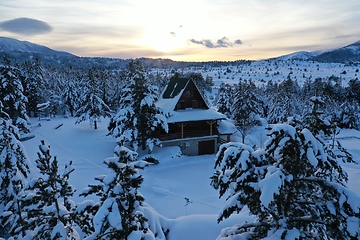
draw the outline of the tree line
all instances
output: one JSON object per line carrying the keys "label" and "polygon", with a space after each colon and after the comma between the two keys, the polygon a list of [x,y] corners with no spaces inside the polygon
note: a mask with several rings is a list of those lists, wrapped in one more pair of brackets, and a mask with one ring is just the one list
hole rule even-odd
{"label": "tree line", "polygon": [[269,81],[265,84],[248,80],[241,81],[233,86],[223,84],[220,86],[219,93],[215,102],[219,112],[224,114],[235,122],[236,126],[243,136],[243,143],[245,137],[254,125],[258,123],[260,118],[265,119],[269,124],[286,122],[289,117],[295,117],[299,119],[303,119],[306,113],[309,112],[312,106],[311,99],[314,96],[321,97],[325,103],[324,112],[324,117],[330,122],[341,128],[360,129],[360,118],[359,114],[360,94],[360,81],[357,79],[352,79],[347,84],[343,84],[340,78],[335,76],[331,76],[325,79],[319,78],[314,80],[308,79],[301,86],[289,76],[286,80],[279,82]]}

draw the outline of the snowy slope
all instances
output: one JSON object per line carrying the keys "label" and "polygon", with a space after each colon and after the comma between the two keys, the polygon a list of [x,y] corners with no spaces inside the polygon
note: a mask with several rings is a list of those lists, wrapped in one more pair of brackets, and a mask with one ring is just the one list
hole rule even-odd
{"label": "snowy slope", "polygon": [[360,40],[349,45],[340,48],[325,52],[313,58],[313,60],[317,61],[336,62],[350,62],[348,61],[359,62],[360,60]]}
{"label": "snowy slope", "polygon": [[15,39],[4,37],[0,37],[0,52],[8,53],[12,52],[33,53],[41,54],[46,55],[67,56],[75,56],[71,54],[66,52],[56,51],[44,46],[36,44],[26,41],[20,41]]}
{"label": "snowy slope", "polygon": [[290,60],[309,60],[314,57],[320,54],[319,52],[315,52],[299,51],[300,52],[296,52],[288,54],[275,58],[273,59],[277,60],[281,60],[285,61]]}
{"label": "snowy slope", "polygon": [[[222,222],[217,225],[217,217],[223,207],[224,199],[218,199],[218,193],[210,187],[210,177],[214,171],[213,167],[215,155],[191,156],[181,156],[177,147],[155,149],[153,155],[161,161],[159,165],[149,167],[142,171],[144,182],[140,191],[145,196],[145,202],[151,206],[162,216],[166,218],[170,227],[169,240],[203,240],[216,239],[222,228],[231,226],[246,221],[252,221],[252,217],[245,211]],[[42,121],[39,127],[37,119],[32,119],[32,130],[36,137],[23,143],[31,160],[35,161],[40,140],[44,139],[51,147],[51,155],[56,155],[62,170],[65,163],[72,159],[75,171],[70,177],[70,183],[74,185],[79,193],[89,184],[96,183],[93,177],[109,172],[102,163],[105,158],[113,156],[113,150],[115,146],[115,141],[112,137],[106,136],[107,119],[103,120],[99,125],[99,129],[93,130],[87,122],[75,126],[75,119],[58,117],[47,121]],[[343,130],[339,136],[340,141],[353,154],[356,161],[360,164],[360,151],[357,147],[360,143],[360,132],[353,130]],[[350,176],[349,187],[360,195],[359,185],[360,181],[360,165],[348,164],[342,164]],[[256,142],[259,138],[259,133],[266,130],[259,128],[248,137],[249,141]],[[84,199],[76,194],[75,202],[79,202]],[[59,124],[64,125],[56,129]]]}

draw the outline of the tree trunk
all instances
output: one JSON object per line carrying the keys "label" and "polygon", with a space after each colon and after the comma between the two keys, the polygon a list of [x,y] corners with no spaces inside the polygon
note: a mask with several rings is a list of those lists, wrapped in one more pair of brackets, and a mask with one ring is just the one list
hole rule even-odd
{"label": "tree trunk", "polygon": [[146,140],[143,136],[141,142],[142,140],[142,150],[145,150],[146,148]]}
{"label": "tree trunk", "polygon": [[94,129],[97,129],[97,121],[94,121]]}

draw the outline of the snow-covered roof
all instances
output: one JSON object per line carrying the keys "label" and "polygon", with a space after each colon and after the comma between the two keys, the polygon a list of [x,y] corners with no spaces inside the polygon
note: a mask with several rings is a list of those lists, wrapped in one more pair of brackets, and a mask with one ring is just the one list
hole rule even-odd
{"label": "snow-covered roof", "polygon": [[225,115],[222,114],[210,108],[208,109],[195,109],[189,108],[191,109],[172,111],[170,117],[166,118],[168,123],[183,122],[195,121],[214,120],[219,120],[226,119]]}
{"label": "snow-covered roof", "polygon": [[219,127],[218,125],[218,131],[219,133],[224,135],[229,134],[233,134],[237,132],[237,128],[236,127],[232,122],[227,119],[225,120],[219,121],[218,123]]}
{"label": "snow-covered roof", "polygon": [[188,85],[189,79],[179,78],[181,79],[171,79],[169,83],[161,95],[156,105],[160,108],[161,108],[164,113],[164,114],[168,115],[172,113],[174,111],[175,107],[183,93],[187,85]]}
{"label": "snow-covered roof", "polygon": [[[160,108],[167,117],[167,122],[170,123],[181,122],[196,121],[213,120],[217,120],[226,119],[226,116],[220,113],[215,110],[210,108],[204,109],[196,108],[197,109],[189,108],[182,110],[174,110],[181,97],[184,91],[188,85],[191,79],[181,78],[171,79],[171,80],[159,99],[156,105]],[[203,97],[198,89],[201,97]]]}
{"label": "snow-covered roof", "polygon": [[165,99],[166,98],[160,98],[156,104],[163,112],[166,115],[170,114],[174,111],[175,107],[181,96],[183,91],[173,98],[169,98]]}

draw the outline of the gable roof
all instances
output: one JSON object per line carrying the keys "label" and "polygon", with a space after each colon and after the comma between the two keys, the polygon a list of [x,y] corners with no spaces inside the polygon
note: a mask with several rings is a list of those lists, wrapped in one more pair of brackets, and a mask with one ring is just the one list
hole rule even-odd
{"label": "gable roof", "polygon": [[[192,84],[194,82],[189,78],[178,77],[180,75],[176,75],[171,78],[169,83],[163,92],[156,105],[161,109],[167,118],[168,123],[183,122],[192,121],[215,120],[226,119],[225,115],[222,114],[206,106],[207,109],[191,109],[179,110],[175,111],[175,108],[186,88],[189,84],[191,80]],[[201,96],[204,100],[204,98],[195,84],[194,85]],[[206,101],[203,102],[206,104]]]}
{"label": "gable roof", "polygon": [[173,98],[178,95],[180,95],[180,96],[182,95],[178,93],[180,93],[185,89],[188,84],[188,81],[189,83],[190,79],[184,78],[174,77],[170,79],[170,81],[165,90],[163,93],[162,98],[167,99]]}
{"label": "gable roof", "polygon": [[177,75],[176,75],[170,79],[170,81],[165,89],[162,94],[157,103],[157,106],[161,108],[165,115],[167,115],[174,111],[175,107],[183,93],[190,80],[186,78],[182,78]]}

